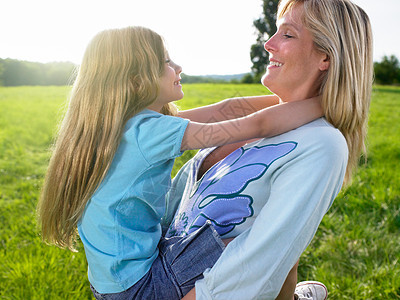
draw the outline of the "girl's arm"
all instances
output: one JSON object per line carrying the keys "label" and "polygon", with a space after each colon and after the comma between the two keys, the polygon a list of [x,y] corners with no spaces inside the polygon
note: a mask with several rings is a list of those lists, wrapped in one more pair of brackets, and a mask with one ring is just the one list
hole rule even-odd
{"label": "girl's arm", "polygon": [[225,120],[243,117],[265,108],[279,103],[279,98],[275,95],[264,95],[260,96],[253,96],[227,99],[214,104],[209,105],[193,109],[178,112],[179,117],[185,118],[195,122],[205,123],[209,123],[223,121]]}
{"label": "girl's arm", "polygon": [[310,99],[281,104],[266,108],[241,118],[214,123],[207,123],[189,122],[182,141],[181,150],[199,149],[222,145],[254,138],[268,137],[280,134],[296,128],[313,120],[323,115],[318,96]]}

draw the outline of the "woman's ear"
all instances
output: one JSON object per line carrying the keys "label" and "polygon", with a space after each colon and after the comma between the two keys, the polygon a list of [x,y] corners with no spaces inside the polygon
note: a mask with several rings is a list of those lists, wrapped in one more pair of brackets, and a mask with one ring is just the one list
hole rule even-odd
{"label": "woman's ear", "polygon": [[328,55],[325,55],[325,56],[321,62],[320,61],[319,70],[321,71],[325,71],[329,69],[330,63],[330,59]]}

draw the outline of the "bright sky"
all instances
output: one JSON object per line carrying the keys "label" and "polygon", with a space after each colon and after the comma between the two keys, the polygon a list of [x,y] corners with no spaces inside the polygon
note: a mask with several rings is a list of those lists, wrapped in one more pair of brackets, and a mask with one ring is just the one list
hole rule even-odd
{"label": "bright sky", "polygon": [[[255,29],[251,23],[261,15],[262,0],[171,0],[68,0],[4,0],[1,6],[2,15],[0,19],[0,58],[9,58],[39,62],[70,61],[79,64],[87,43],[98,32],[104,29],[137,25],[148,27],[159,33],[165,38],[171,57],[183,67],[184,74],[193,75],[220,74],[233,74],[249,72],[251,67],[250,56],[250,47],[255,41]],[[400,26],[400,0],[353,0],[369,14],[373,27],[375,43],[375,61],[380,61],[383,55],[396,55],[400,60],[400,40],[398,33]]]}

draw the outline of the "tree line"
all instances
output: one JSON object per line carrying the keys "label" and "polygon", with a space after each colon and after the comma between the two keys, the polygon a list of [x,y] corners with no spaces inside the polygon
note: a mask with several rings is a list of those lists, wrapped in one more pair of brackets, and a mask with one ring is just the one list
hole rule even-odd
{"label": "tree line", "polygon": [[[13,86],[32,85],[47,86],[52,85],[59,86],[72,84],[77,75],[78,66],[70,62],[61,62],[43,63],[24,61],[9,58],[5,59],[0,59],[0,86]],[[182,83],[221,83],[225,82],[240,83],[241,78],[243,77],[242,74],[221,76],[216,75],[200,76],[191,76],[186,74],[182,74]]]}
{"label": "tree line", "polygon": [[[21,61],[13,59],[0,59],[0,86],[44,85],[42,86],[51,85],[59,86],[72,84],[76,75],[77,66],[72,63],[68,62],[36,63],[36,62]],[[257,67],[252,67],[252,73],[245,74],[240,77],[222,76],[218,78],[210,76],[191,76],[186,74],[182,74],[182,83],[216,83],[220,82],[243,83],[260,83],[262,75],[265,73],[265,68],[268,63],[268,58],[264,64],[257,63]],[[381,62],[374,62],[375,80],[375,84],[390,85],[400,85],[400,63],[396,56],[384,56]]]}
{"label": "tree line", "polygon": [[76,65],[70,62],[61,62],[43,63],[24,61],[9,58],[5,59],[0,59],[0,86],[41,85],[68,85],[74,80]]}

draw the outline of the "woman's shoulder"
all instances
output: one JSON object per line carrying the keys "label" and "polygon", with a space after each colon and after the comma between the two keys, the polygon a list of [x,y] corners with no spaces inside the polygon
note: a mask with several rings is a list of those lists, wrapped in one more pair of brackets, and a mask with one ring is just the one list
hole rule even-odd
{"label": "woman's shoulder", "polygon": [[[272,138],[265,138],[257,142],[253,143],[253,145],[277,145],[290,142],[296,145],[296,151],[292,154],[298,156],[308,155],[317,156],[334,157],[339,158],[339,157],[347,159],[348,152],[346,140],[341,132],[333,126],[324,118],[321,118],[304,125],[296,129]],[[253,146],[249,144],[250,147]]]}
{"label": "woman's shoulder", "polygon": [[300,144],[304,150],[310,153],[317,152],[320,156],[324,156],[328,158],[337,158],[347,159],[348,153],[348,149],[346,140],[342,133],[324,118],[320,118],[301,127],[293,131],[295,137],[298,135],[297,139],[300,147]]}
{"label": "woman's shoulder", "polygon": [[312,141],[323,142],[329,144],[336,143],[340,146],[346,145],[346,141],[342,133],[324,118],[320,118],[316,120],[298,128],[297,131],[307,139],[310,139],[311,143]]}

